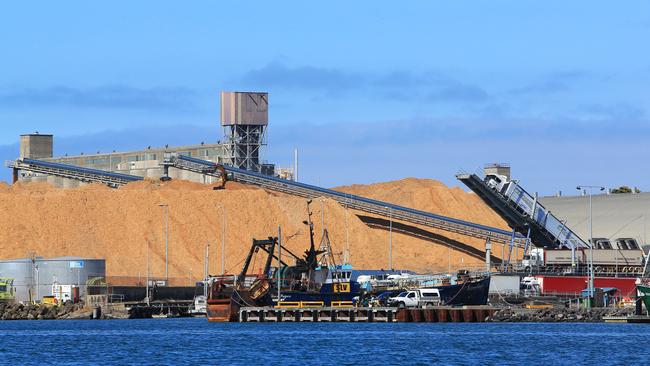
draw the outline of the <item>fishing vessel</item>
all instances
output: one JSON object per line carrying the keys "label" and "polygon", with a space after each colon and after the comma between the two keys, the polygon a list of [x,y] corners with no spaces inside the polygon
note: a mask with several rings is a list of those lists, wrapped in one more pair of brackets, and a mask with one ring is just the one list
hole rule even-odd
{"label": "fishing vessel", "polygon": [[[352,301],[360,292],[359,283],[352,280],[352,266],[348,264],[336,264],[327,230],[324,230],[319,249],[315,247],[313,225],[308,201],[307,209],[308,220],[304,222],[309,228],[310,238],[310,246],[300,257],[280,243],[277,237],[269,237],[263,240],[254,239],[239,275],[209,277],[209,296],[207,302],[207,316],[209,321],[235,321],[242,306],[256,307],[274,306],[282,302],[317,302],[329,307],[334,301]],[[264,265],[256,276],[248,273],[252,263],[260,252],[265,254]],[[287,257],[295,261],[291,266],[285,261]],[[277,266],[271,267],[275,259]]]}

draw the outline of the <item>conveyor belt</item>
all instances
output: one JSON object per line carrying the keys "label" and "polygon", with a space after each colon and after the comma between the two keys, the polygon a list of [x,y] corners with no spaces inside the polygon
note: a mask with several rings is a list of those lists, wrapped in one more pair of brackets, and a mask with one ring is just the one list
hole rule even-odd
{"label": "conveyor belt", "polygon": [[[325,197],[334,200],[340,204],[361,211],[408,222],[468,236],[496,242],[509,243],[512,239],[513,233],[509,231],[422,211],[332,190],[306,184],[300,183],[228,166],[224,166],[230,180],[258,186],[267,189],[307,198]],[[190,157],[177,155],[176,158],[195,164],[215,167],[216,163]],[[524,238],[517,234],[514,245],[524,246]]]}
{"label": "conveyor belt", "polygon": [[76,180],[88,183],[102,183],[114,188],[130,182],[143,180],[142,177],[118,173],[109,172],[101,170],[86,168],[65,164],[57,163],[25,158],[9,162],[5,164],[16,172],[20,170],[25,171],[56,176],[64,178]]}
{"label": "conveyor belt", "polygon": [[[537,247],[556,248],[586,248],[590,246],[562,222],[540,204],[520,186],[515,182],[508,182],[517,194],[506,195],[488,186],[484,180],[475,174],[458,174],[457,178],[473,191],[491,208],[505,220],[511,228],[524,235],[529,231],[532,243]],[[534,202],[530,208],[515,198],[526,196],[530,202]]]}

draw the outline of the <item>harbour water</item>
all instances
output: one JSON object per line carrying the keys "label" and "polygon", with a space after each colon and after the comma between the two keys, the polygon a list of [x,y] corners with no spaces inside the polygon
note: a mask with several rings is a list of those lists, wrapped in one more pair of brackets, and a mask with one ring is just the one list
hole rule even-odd
{"label": "harbour water", "polygon": [[91,321],[0,321],[0,364],[27,365],[45,364],[160,365],[192,364],[201,365],[319,364],[338,365],[418,365],[441,364],[459,365],[496,364],[502,365],[549,364],[645,364],[650,358],[647,342],[650,337],[650,326],[641,324],[565,323],[461,323],[454,324],[428,323],[319,323],[307,324],[293,323],[269,324],[209,323],[203,318],[187,319],[166,319]]}

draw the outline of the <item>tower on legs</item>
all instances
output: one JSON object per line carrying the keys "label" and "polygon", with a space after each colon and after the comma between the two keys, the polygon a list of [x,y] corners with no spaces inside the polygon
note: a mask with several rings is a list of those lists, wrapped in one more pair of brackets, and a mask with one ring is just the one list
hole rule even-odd
{"label": "tower on legs", "polygon": [[224,130],[225,142],[225,162],[237,168],[258,172],[262,171],[262,165],[260,159],[261,148],[266,145],[266,131],[268,124],[268,93],[252,92],[221,92],[221,123]]}

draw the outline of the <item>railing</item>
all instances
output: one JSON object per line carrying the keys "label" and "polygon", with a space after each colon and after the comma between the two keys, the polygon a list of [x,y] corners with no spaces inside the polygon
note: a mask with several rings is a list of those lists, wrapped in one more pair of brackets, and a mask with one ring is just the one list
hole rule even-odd
{"label": "railing", "polygon": [[273,308],[280,309],[306,309],[321,308],[325,306],[324,301],[279,301]]}

